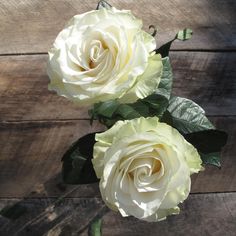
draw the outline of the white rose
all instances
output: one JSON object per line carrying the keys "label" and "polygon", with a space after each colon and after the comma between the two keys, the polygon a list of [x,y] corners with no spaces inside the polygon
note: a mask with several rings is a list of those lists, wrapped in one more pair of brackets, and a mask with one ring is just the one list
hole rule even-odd
{"label": "white rose", "polygon": [[76,102],[81,105],[90,105],[97,102],[113,99],[118,99],[122,102],[134,102],[139,98],[143,98],[154,92],[158,86],[162,72],[162,66],[161,56],[153,53],[151,53],[156,47],[155,39],[150,35],[142,30],[142,21],[135,18],[130,11],[124,10],[121,11],[114,8],[110,10],[104,8],[99,10],[95,10],[79,15],[74,16],[69,22],[65,28],[60,32],[55,41],[53,47],[49,52],[48,66],[47,70],[50,80],[49,89],[57,91],[58,94]]}
{"label": "white rose", "polygon": [[119,121],[110,129],[103,133],[96,134],[96,143],[94,147],[94,155],[93,164],[97,177],[100,178],[100,189],[102,197],[107,206],[114,210],[118,210],[123,216],[127,216],[131,215],[146,221],[157,221],[165,219],[167,215],[178,214],[180,210],[178,204],[184,201],[189,195],[191,183],[190,175],[199,171],[202,169],[201,164],[202,162],[196,149],[189,143],[188,143],[178,131],[165,123],[160,123],[156,117],[150,118],[144,118],[140,118],[128,121]]}

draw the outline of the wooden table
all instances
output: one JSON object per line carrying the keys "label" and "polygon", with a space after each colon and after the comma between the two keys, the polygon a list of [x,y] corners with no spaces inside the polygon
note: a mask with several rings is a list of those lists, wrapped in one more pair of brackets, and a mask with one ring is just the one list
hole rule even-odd
{"label": "wooden table", "polygon": [[77,106],[47,90],[48,78],[45,70],[48,50],[58,33],[72,16],[95,8],[98,1],[68,0],[49,0],[45,1],[35,0],[1,0],[0,5],[0,139],[0,209],[13,205],[12,211],[2,212],[0,219],[0,235],[6,236],[19,235],[87,235],[87,228],[98,214],[103,215],[103,235],[128,235],[132,236],[161,235],[236,235],[236,105],[236,2],[232,0],[145,0],[114,0],[109,2],[116,8],[131,9],[136,16],[143,19],[145,30],[152,24],[158,27],[157,42],[161,43],[171,39],[178,30],[187,27],[193,28],[194,36],[190,41],[174,43],[170,56],[174,72],[174,94],[192,99],[204,108],[210,120],[219,128],[229,132],[229,141],[222,154],[222,170],[210,166],[203,172],[192,177],[192,194],[182,205],[180,215],[170,217],[165,221],[157,223],[147,223],[131,218],[123,218],[117,213],[107,211],[102,202],[97,185],[69,186],[62,183],[60,174],[61,166],[60,158],[73,141],[89,132],[103,129],[99,124],[89,125],[87,111]]}

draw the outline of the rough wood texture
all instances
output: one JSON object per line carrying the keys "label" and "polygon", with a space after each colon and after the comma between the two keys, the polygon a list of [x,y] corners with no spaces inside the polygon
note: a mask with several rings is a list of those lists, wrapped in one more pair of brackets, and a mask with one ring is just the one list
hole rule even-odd
{"label": "rough wood texture", "polygon": [[[90,129],[88,121],[53,121],[49,122],[14,122],[0,124],[0,148],[1,152],[0,163],[0,197],[27,197],[60,196],[67,193],[75,187],[62,184],[60,173],[61,169],[61,164],[60,159],[71,143],[80,137],[89,132],[101,130],[102,126],[96,125]],[[235,141],[236,133],[236,118],[219,118],[212,119],[219,129],[223,129],[229,133],[229,141],[222,154],[222,170],[215,167],[207,167],[206,171],[193,176],[192,192],[213,192],[236,191],[236,178],[235,174],[236,158],[234,158],[236,151]],[[92,185],[87,185],[79,186],[77,190],[73,192],[70,196],[99,196],[98,186],[96,184]]]}
{"label": "rough wood texture", "polygon": [[0,100],[2,101],[0,104],[0,120],[22,120],[63,119],[75,119],[88,117],[87,110],[74,105],[73,103],[62,97],[57,96],[56,93],[49,92],[47,88],[49,81],[46,71],[46,66],[47,56],[38,55],[36,56],[22,56],[0,57]]}
{"label": "rough wood texture", "polygon": [[227,132],[229,136],[227,144],[223,149],[221,154],[222,160],[222,167],[221,169],[211,166],[207,166],[205,171],[193,176],[192,183],[192,192],[221,192],[236,191],[236,177],[235,173],[236,167],[236,157],[235,159],[236,147],[235,143],[236,137],[236,117],[220,117],[216,118],[211,117],[211,119],[218,129],[221,129]]}
{"label": "rough wood texture", "polygon": [[[46,72],[46,64],[47,56],[43,55],[35,56],[22,56],[0,57],[0,100],[4,102],[0,102],[0,120],[36,120],[59,119],[79,119],[88,118],[87,108],[81,108],[64,98],[58,96],[54,93],[48,91],[47,86],[49,81]],[[171,57],[174,74],[174,93],[180,96],[190,98],[202,105],[208,115],[236,115],[236,70],[235,66],[236,62],[236,53],[183,52],[172,52],[170,56]]]}
{"label": "rough wood texture", "polygon": [[[234,0],[220,0],[216,1],[210,0],[196,0],[192,1],[184,0],[175,1],[171,0],[162,0],[157,2],[152,0],[117,0],[111,0],[108,2],[117,8],[124,9],[131,9],[137,17],[142,19],[146,30],[152,24],[157,26],[159,34],[157,38],[159,43],[166,41],[175,35],[178,30],[188,27],[193,29],[195,34],[192,40],[185,43],[175,43],[173,49],[229,49],[236,49],[235,33],[236,21],[235,13],[236,3]],[[89,1],[79,0],[58,0],[38,1],[24,0],[20,1],[14,0],[4,0],[0,2],[0,54],[23,53],[32,53],[47,52],[59,31],[63,28],[66,23],[73,15],[83,13],[87,11],[95,9],[98,1],[96,0]]]}
{"label": "rough wood texture", "polygon": [[[6,236],[43,235],[54,236],[87,235],[88,227],[93,219],[99,215],[103,215],[103,236],[190,235],[234,236],[236,231],[236,157],[236,67],[236,2],[232,0],[159,0],[109,0],[111,4],[117,8],[130,9],[139,18],[143,20],[145,31],[152,24],[158,27],[157,43],[160,44],[172,38],[178,30],[188,27],[194,30],[193,38],[186,42],[174,42],[172,49],[177,51],[170,54],[174,73],[174,94],[192,99],[201,105],[218,128],[229,132],[229,140],[222,153],[222,170],[208,166],[205,171],[192,177],[192,193],[182,206],[182,210],[180,216],[173,216],[162,222],[156,223],[147,223],[131,218],[123,218],[118,214],[107,210],[102,202],[97,184],[76,186],[63,184],[61,178],[61,157],[73,141],[87,133],[105,129],[97,123],[91,128],[88,122],[87,108],[82,109],[63,98],[47,90],[48,79],[46,73],[47,52],[58,33],[72,16],[94,9],[98,0],[51,0],[45,1],[33,0],[1,0],[0,5],[0,169],[0,209],[16,204],[11,215],[0,213],[0,235]],[[214,192],[232,192],[233,193],[214,193]]]}
{"label": "rough wood texture", "polygon": [[181,213],[177,216],[171,216],[165,221],[154,223],[149,223],[138,220],[132,217],[126,218],[122,218],[119,213],[113,212],[105,208],[100,198],[92,198],[94,199],[84,198],[80,199],[76,198],[52,199],[53,198],[43,199],[25,199],[21,201],[17,199],[2,199],[0,202],[0,208],[18,202],[18,206],[24,208],[24,213],[14,220],[4,217],[0,217],[0,231],[1,235],[17,235],[22,236],[33,235],[37,236],[42,235],[58,236],[69,235],[87,235],[89,223],[98,215],[102,216],[103,224],[103,236],[139,236],[148,235],[152,236],[161,235],[192,235],[196,236],[203,235],[209,235],[220,236],[225,235],[230,236],[234,236],[236,231],[236,193],[222,193],[220,194],[192,194],[181,206]]}
{"label": "rough wood texture", "polygon": [[[0,197],[8,197],[12,196],[17,197],[23,197],[31,194],[34,196],[48,196],[61,195],[65,187],[61,183],[60,175],[61,169],[61,157],[71,144],[80,137],[90,132],[101,131],[102,127],[103,126],[94,124],[91,128],[88,121],[67,121],[65,122],[55,121],[53,122],[42,122],[0,123],[0,148],[1,152],[0,161]],[[81,186],[79,193],[86,196],[93,196],[93,185],[86,187]]]}

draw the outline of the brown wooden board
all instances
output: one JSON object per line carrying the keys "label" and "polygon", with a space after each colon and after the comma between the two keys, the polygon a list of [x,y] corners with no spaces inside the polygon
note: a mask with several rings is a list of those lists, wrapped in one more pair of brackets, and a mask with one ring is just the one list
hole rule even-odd
{"label": "brown wooden board", "polygon": [[[0,5],[0,199],[0,235],[6,236],[43,235],[53,236],[88,235],[88,227],[98,215],[103,216],[103,236],[188,235],[234,236],[236,231],[236,144],[236,29],[236,4],[234,0],[217,1],[209,0],[159,0],[109,0],[110,4],[120,9],[131,9],[134,14],[143,21],[144,28],[147,32],[149,24],[155,25],[159,31],[156,37],[158,46],[173,38],[177,31],[186,27],[193,29],[194,33],[192,39],[185,42],[174,42],[170,56],[174,73],[173,94],[192,99],[203,107],[212,122],[219,128],[229,133],[229,140],[222,153],[222,170],[208,165],[205,171],[192,176],[192,185],[190,197],[181,206],[180,216],[173,216],[159,223],[148,223],[132,218],[123,218],[118,214],[107,209],[101,199],[98,184],[80,185],[66,185],[61,180],[61,157],[71,144],[80,137],[90,132],[105,130],[104,127],[97,123],[90,127],[88,119],[87,108],[83,108],[47,90],[48,80],[46,72],[47,53],[57,35],[71,17],[96,8],[98,0],[51,0],[45,1],[17,0],[1,0]],[[2,208],[14,206],[8,214],[1,212]]]}
{"label": "brown wooden board", "polygon": [[216,194],[191,194],[187,200],[181,206],[181,211],[179,215],[175,216],[170,216],[167,220],[159,222],[149,223],[130,217],[126,218],[122,218],[119,213],[113,212],[107,209],[100,198],[66,198],[54,199],[50,198],[32,199],[0,199],[0,208],[18,203],[14,209],[21,209],[21,213],[14,220],[9,218],[14,215],[14,210],[9,217],[0,217],[0,231],[1,235],[33,235],[37,236],[46,235],[52,236],[75,235],[88,235],[88,227],[94,219],[98,216],[102,217],[102,236],[144,236],[148,235],[152,236],[161,235],[192,235],[196,236],[203,235],[207,235],[222,236],[220,235],[234,236],[236,231],[236,193],[221,193]]}
{"label": "brown wooden board", "polygon": [[[61,183],[60,173],[61,171],[61,159],[64,153],[74,141],[88,133],[99,131],[104,128],[100,125],[95,123],[92,127],[89,125],[89,121],[56,121],[54,122],[34,122],[0,123],[0,148],[1,152],[0,159],[0,196],[9,197],[11,196],[18,197],[28,196],[30,193],[34,196],[47,196],[60,195],[63,191],[65,187]],[[80,192],[83,196],[93,196],[93,186],[90,187],[80,188],[85,190]],[[54,194],[55,189],[57,192]],[[68,188],[65,189],[67,192]]]}
{"label": "brown wooden board", "polygon": [[[162,0],[158,1],[150,0],[110,0],[109,3],[120,9],[130,9],[137,17],[142,19],[146,31],[149,25],[155,25],[158,30],[158,45],[171,39],[179,30],[187,27],[192,28],[195,34],[191,41],[183,43],[175,43],[173,47],[175,49],[227,50],[236,49],[235,33],[236,23],[236,13],[235,15],[236,3],[234,0],[217,1],[207,0],[193,0],[195,1],[183,0],[176,1],[168,0]],[[11,0],[1,0],[0,5],[0,54],[29,53],[38,53],[47,52],[59,32],[73,15],[83,13],[95,9],[97,4],[98,0],[92,0],[88,1],[80,0],[57,0],[39,1],[23,0],[19,1]]]}
{"label": "brown wooden board", "polygon": [[[87,108],[82,108],[62,97],[57,96],[56,93],[48,91],[47,86],[49,82],[46,72],[46,67],[47,55],[34,55],[32,56],[20,56],[0,57],[0,120],[4,121],[15,120],[30,120],[81,119],[88,118]],[[172,52],[170,56],[174,74],[174,94],[192,99],[197,102],[205,109],[208,115],[236,115],[236,53],[188,52]]]}
{"label": "brown wooden board", "polygon": [[[0,161],[0,197],[26,197],[59,196],[69,192],[76,186],[69,186],[62,183],[60,172],[61,172],[61,158],[63,154],[76,139],[90,132],[102,130],[101,125],[95,124],[90,128],[89,121],[81,121],[20,122],[10,122],[0,123],[0,148],[1,152]],[[192,192],[213,192],[236,191],[236,177],[235,172],[236,160],[235,156],[236,150],[235,142],[236,132],[236,118],[212,117],[211,120],[216,124],[218,128],[224,130],[229,133],[229,141],[222,154],[222,170],[215,167],[207,167],[206,170],[198,175],[193,175]],[[99,196],[98,186],[94,184],[92,185],[82,185],[69,196]]]}

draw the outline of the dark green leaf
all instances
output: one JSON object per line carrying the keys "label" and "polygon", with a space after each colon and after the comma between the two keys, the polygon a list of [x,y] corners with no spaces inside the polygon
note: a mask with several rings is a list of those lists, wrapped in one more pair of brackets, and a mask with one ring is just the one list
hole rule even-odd
{"label": "dark green leaf", "polygon": [[116,114],[121,116],[122,118],[126,120],[127,119],[133,119],[141,116],[139,112],[135,110],[132,106],[132,104],[120,104],[116,112]]}
{"label": "dark green leaf", "polygon": [[160,53],[162,56],[163,57],[167,57],[169,55],[169,51],[172,44],[176,39],[179,40],[183,41],[187,40],[191,38],[192,34],[193,33],[191,29],[185,28],[187,29],[184,29],[180,31],[176,34],[175,38],[163,45],[159,48],[155,50],[156,53]]}
{"label": "dark green leaf", "polygon": [[93,156],[93,147],[95,143],[95,133],[91,133],[84,136],[74,143],[64,155],[62,159],[63,164],[62,169],[62,174],[64,182],[68,184],[86,184],[91,183],[98,182],[91,160]]}
{"label": "dark green leaf", "polygon": [[161,79],[157,90],[156,93],[157,94],[161,95],[165,97],[169,100],[171,93],[172,90],[173,76],[172,70],[170,62],[169,57],[162,58],[163,68]]}
{"label": "dark green leaf", "polygon": [[175,37],[174,39],[161,46],[161,47],[155,50],[156,54],[159,54],[157,53],[161,54],[162,57],[166,57],[169,56],[169,51],[172,44],[175,40]]}
{"label": "dark green leaf", "polygon": [[0,215],[7,218],[14,220],[18,218],[24,214],[25,214],[27,210],[25,206],[20,205],[20,203],[17,203],[11,206],[7,206],[3,208],[0,212]]}
{"label": "dark green leaf", "polygon": [[144,116],[144,117],[148,115],[149,113],[149,108],[141,99],[136,102],[132,104],[133,109],[137,111],[138,111],[140,116]]}
{"label": "dark green leaf", "polygon": [[100,236],[102,235],[101,232],[102,219],[100,218],[95,218],[91,223],[89,226],[88,235],[91,236]]}
{"label": "dark green leaf", "polygon": [[172,117],[173,123],[173,127],[174,127],[180,131],[180,132],[185,134],[205,130],[211,129],[215,129],[215,128],[212,124],[207,118],[203,109],[197,104],[190,100],[185,98],[177,97],[173,96],[169,101],[169,105],[167,109],[170,113]]}
{"label": "dark green leaf", "polygon": [[203,164],[208,164],[213,165],[219,168],[221,167],[220,158],[220,152],[215,152],[217,153],[210,153],[206,154],[200,153],[201,158],[203,162]]}
{"label": "dark green leaf", "polygon": [[105,1],[99,1],[96,9],[97,10],[104,8],[105,8],[109,10],[109,9],[113,7],[107,2]]}
{"label": "dark green leaf", "polygon": [[[139,99],[137,102],[130,104],[119,104],[119,105],[113,114],[112,117],[108,117],[103,114],[104,113],[99,113],[99,109],[96,108],[91,111],[90,114],[93,114],[93,119],[97,119],[108,127],[111,127],[116,121],[121,120],[127,120],[137,118],[142,116],[147,117],[152,116],[156,116],[161,117],[161,116],[165,111],[168,105],[168,101],[166,97],[157,94],[153,94],[143,99]],[[97,103],[95,107],[99,106]]]}
{"label": "dark green leaf", "polygon": [[109,118],[113,117],[112,116],[119,106],[119,103],[115,100],[108,100],[110,101],[106,101],[98,104],[97,107],[97,112],[100,114],[104,114],[102,115]]}
{"label": "dark green leaf", "polygon": [[164,114],[162,116],[160,120],[162,122],[166,123],[171,126],[173,126],[173,120],[171,115],[169,111],[167,109]]}
{"label": "dark green leaf", "polygon": [[220,165],[220,160],[216,154],[221,151],[222,147],[226,144],[227,140],[227,134],[223,131],[216,130],[212,124],[207,118],[203,109],[198,105],[189,99],[177,97],[172,97],[170,100],[169,105],[167,109],[172,117],[172,126],[179,130],[184,136],[186,140],[196,147],[200,154],[203,159],[204,163],[212,164],[218,166]]}
{"label": "dark green leaf", "polygon": [[163,71],[159,86],[157,90],[152,94],[143,99],[139,99],[136,103],[123,104],[119,104],[116,100],[106,101],[108,102],[102,102],[95,104],[93,110],[90,110],[89,114],[90,114],[92,120],[97,119],[108,127],[112,126],[116,121],[120,120],[124,120],[137,118],[142,116],[146,117],[155,116],[161,117],[166,110],[168,105],[168,101],[171,93],[172,85],[172,78],[173,76],[169,59],[168,57],[162,59],[163,65]]}
{"label": "dark green leaf", "polygon": [[142,100],[143,104],[147,104],[146,105],[149,109],[149,113],[145,116],[147,117],[154,116],[161,117],[166,110],[168,106],[168,99],[165,97],[161,95],[155,93],[143,99]]}
{"label": "dark green leaf", "polygon": [[227,133],[223,131],[217,130],[205,130],[201,131],[187,134],[184,135],[185,139],[193,145],[200,152],[204,154],[220,152],[222,147],[226,144],[227,140]]}

